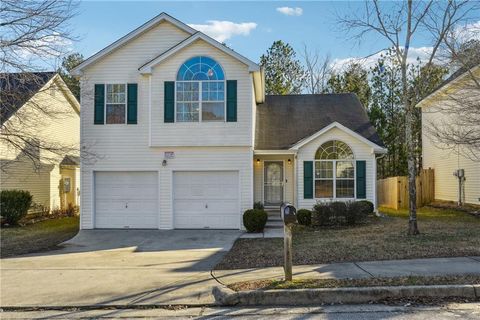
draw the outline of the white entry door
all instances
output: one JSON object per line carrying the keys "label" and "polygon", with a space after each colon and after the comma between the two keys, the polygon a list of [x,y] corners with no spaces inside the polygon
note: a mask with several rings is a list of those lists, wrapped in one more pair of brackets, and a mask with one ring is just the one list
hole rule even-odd
{"label": "white entry door", "polygon": [[95,228],[123,228],[154,229],[158,228],[158,172],[95,172]]}
{"label": "white entry door", "polygon": [[239,181],[238,172],[234,171],[197,171],[195,172],[174,172],[173,181],[174,205],[174,227],[188,229],[201,229],[205,228],[218,229],[239,229],[240,222],[239,193]]}
{"label": "white entry door", "polygon": [[283,161],[264,161],[264,204],[267,206],[276,206],[280,205],[283,201],[284,189],[284,172]]}

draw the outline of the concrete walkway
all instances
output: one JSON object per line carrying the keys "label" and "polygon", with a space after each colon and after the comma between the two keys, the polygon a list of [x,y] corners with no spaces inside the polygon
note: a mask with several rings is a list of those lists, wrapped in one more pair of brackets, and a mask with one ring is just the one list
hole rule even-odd
{"label": "concrete walkway", "polygon": [[[353,278],[351,279],[364,278],[368,278],[410,276],[434,276],[453,275],[476,274],[480,275],[480,257],[458,257],[456,258],[442,258],[399,260],[376,261],[347,263],[339,263],[315,265],[305,265],[293,267],[294,278],[338,279]],[[218,281],[224,284],[229,284],[237,282],[253,280],[282,279],[284,275],[282,267],[270,267],[268,268],[238,269],[234,270],[214,270],[212,273]]]}

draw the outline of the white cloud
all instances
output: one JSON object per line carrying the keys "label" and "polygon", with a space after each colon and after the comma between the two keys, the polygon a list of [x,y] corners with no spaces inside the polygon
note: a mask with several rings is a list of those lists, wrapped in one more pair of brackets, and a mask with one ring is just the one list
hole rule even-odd
{"label": "white cloud", "polygon": [[229,39],[233,36],[237,35],[248,36],[252,30],[254,30],[257,26],[257,24],[253,22],[236,23],[229,21],[208,20],[205,24],[189,24],[189,26],[206,34],[218,41],[223,42]]}
{"label": "white cloud", "polygon": [[293,7],[280,7],[275,9],[277,10],[277,11],[285,15],[292,16],[301,16],[303,13],[303,9],[299,7],[291,8]]}
{"label": "white cloud", "polygon": [[[350,57],[342,59],[333,59],[332,64],[333,69],[339,72],[343,70],[347,66],[352,63],[359,63],[367,70],[373,67],[380,58],[382,54],[385,54],[385,50],[377,53],[373,55],[366,57]],[[409,54],[407,59],[407,63],[416,64],[418,58],[424,64],[429,58],[433,48],[431,47],[411,47],[409,50]],[[438,63],[442,62],[435,58],[434,62]]]}
{"label": "white cloud", "polygon": [[453,37],[457,40],[461,42],[464,42],[468,40],[480,40],[480,21],[479,21],[468,24],[457,26],[453,31]]}

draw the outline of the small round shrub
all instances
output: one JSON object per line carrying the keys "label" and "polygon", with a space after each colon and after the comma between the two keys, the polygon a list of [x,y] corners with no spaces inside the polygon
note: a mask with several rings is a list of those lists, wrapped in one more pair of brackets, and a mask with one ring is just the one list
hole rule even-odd
{"label": "small round shrub", "polygon": [[332,212],[329,204],[321,202],[316,204],[313,208],[312,217],[312,225],[317,226],[323,226],[330,225],[332,222]]}
{"label": "small round shrub", "polygon": [[0,214],[3,218],[5,222],[10,225],[17,225],[19,220],[26,216],[30,207],[32,203],[32,195],[28,191],[18,190],[2,190],[0,193]]}
{"label": "small round shrub", "polygon": [[255,202],[253,208],[256,209],[260,210],[264,210],[264,206],[262,202]]}
{"label": "small round shrub", "polygon": [[361,212],[366,215],[371,214],[374,212],[374,204],[371,202],[367,200],[361,200],[356,202],[360,203],[359,204],[361,208]]}
{"label": "small round shrub", "polygon": [[266,224],[268,217],[267,213],[263,210],[255,209],[249,209],[244,212],[243,217],[243,221],[244,225],[248,232],[262,232]]}
{"label": "small round shrub", "polygon": [[299,224],[306,226],[310,226],[312,222],[312,213],[310,210],[306,209],[301,209],[297,211],[297,219]]}

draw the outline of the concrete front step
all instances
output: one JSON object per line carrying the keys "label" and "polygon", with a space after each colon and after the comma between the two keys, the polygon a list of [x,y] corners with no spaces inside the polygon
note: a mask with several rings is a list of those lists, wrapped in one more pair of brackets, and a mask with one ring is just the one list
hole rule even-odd
{"label": "concrete front step", "polygon": [[273,222],[268,222],[267,221],[266,228],[283,228],[283,222],[281,221],[277,222],[277,221]]}

